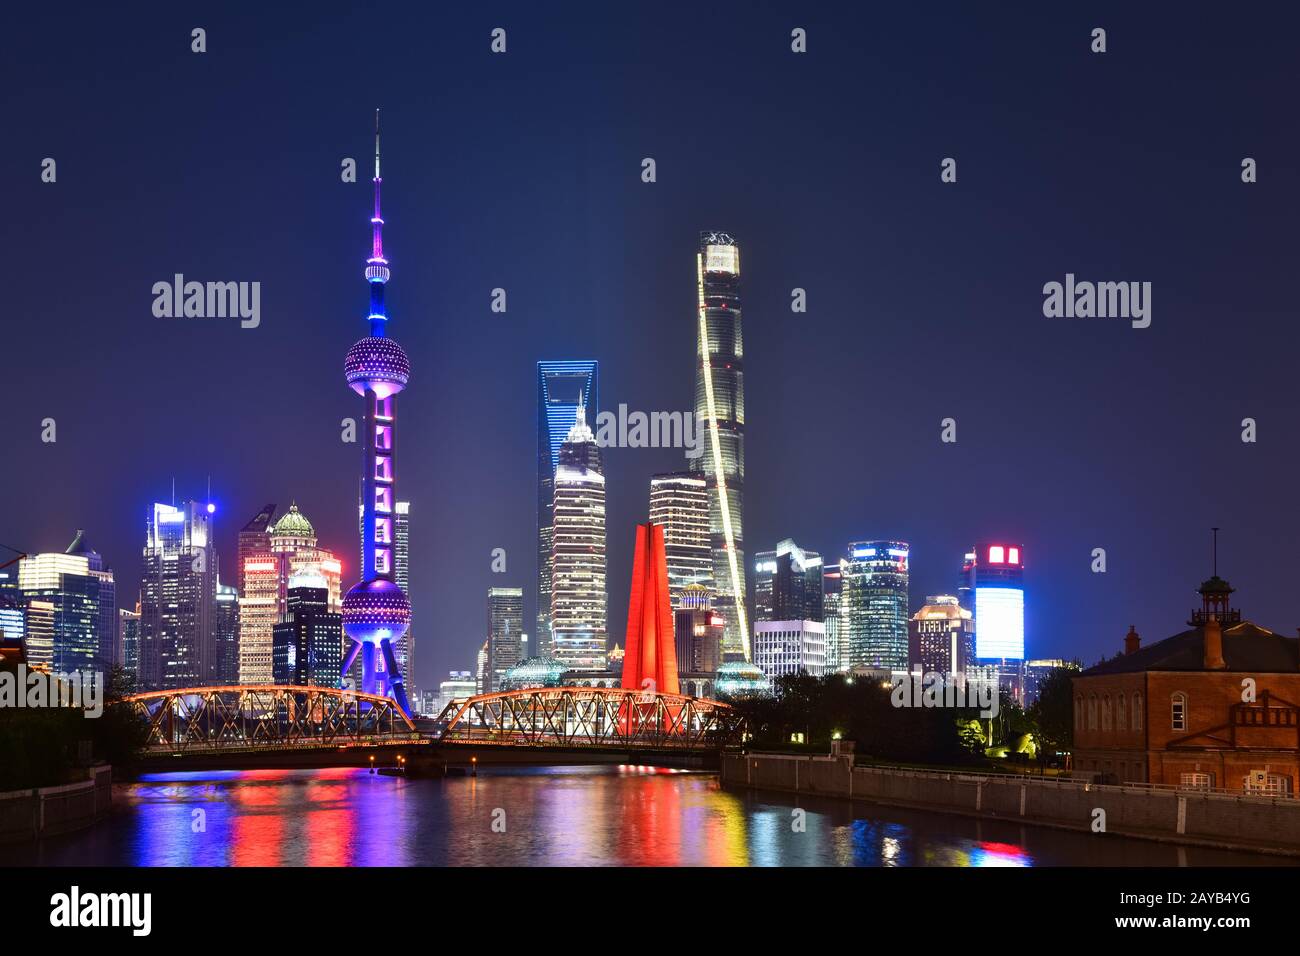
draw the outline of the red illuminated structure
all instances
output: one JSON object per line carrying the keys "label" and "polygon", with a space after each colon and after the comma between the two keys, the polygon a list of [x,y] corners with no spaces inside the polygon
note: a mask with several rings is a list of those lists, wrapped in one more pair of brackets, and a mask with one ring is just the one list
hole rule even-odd
{"label": "red illuminated structure", "polygon": [[637,525],[625,652],[621,685],[623,689],[675,695],[680,693],[674,637],[674,614],[670,602],[663,527],[653,524]]}

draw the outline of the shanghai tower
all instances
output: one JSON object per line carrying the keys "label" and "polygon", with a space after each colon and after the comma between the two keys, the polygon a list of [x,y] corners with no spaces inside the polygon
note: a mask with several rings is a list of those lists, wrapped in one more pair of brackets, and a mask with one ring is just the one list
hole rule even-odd
{"label": "shanghai tower", "polygon": [[403,349],[385,333],[388,320],[383,294],[391,273],[383,251],[380,199],[379,114],[376,110],[375,141],[374,210],[371,221],[373,245],[364,273],[370,287],[369,335],[355,343],[348,352],[344,367],[347,384],[365,399],[363,486],[363,579],[349,590],[342,602],[343,633],[352,641],[340,671],[345,675],[359,655],[362,662],[361,692],[391,696],[405,713],[411,714],[393,645],[408,631],[411,614],[409,599],[395,580],[396,571],[395,406],[395,397],[407,384],[411,367]]}
{"label": "shanghai tower", "polygon": [[726,619],[722,653],[727,661],[746,660],[750,658],[743,539],[744,431],[743,341],[739,287],[739,249],[734,239],[723,232],[703,232],[696,256],[697,288],[695,413],[697,426],[705,428],[704,453],[690,462],[690,469],[706,479],[709,496],[710,540],[717,608]]}

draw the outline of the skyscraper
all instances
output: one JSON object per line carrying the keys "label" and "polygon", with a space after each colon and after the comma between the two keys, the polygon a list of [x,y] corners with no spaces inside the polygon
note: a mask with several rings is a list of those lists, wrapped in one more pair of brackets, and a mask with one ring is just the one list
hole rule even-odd
{"label": "skyscraper", "polygon": [[138,602],[134,610],[119,609],[117,659],[138,687],[139,683],[140,620],[141,616]]}
{"label": "skyscraper", "polygon": [[285,611],[274,627],[272,653],[274,683],[303,686],[339,687],[341,681],[342,639],[342,617],[330,606],[328,582],[317,573],[307,571],[295,575],[288,583]]}
{"label": "skyscraper", "polygon": [[798,547],[792,539],[785,539],[777,545],[775,551],[756,553],[754,568],[755,621],[789,621],[802,620],[822,622],[824,615],[822,555]]}
{"label": "skyscraper", "polygon": [[182,502],[179,507],[155,502],[148,517],[140,605],[141,611],[138,684],[141,690],[172,689],[213,683],[214,652],[213,645],[215,597],[218,567],[213,535],[213,506],[192,500]]}
{"label": "skyscraper", "polygon": [[934,673],[952,675],[966,672],[974,657],[974,629],[971,612],[961,607],[955,595],[936,595],[926,597],[926,603],[911,619],[909,634],[909,662],[912,669],[919,669],[924,674]]}
{"label": "skyscraper", "polygon": [[[395,580],[399,587],[410,597],[410,501],[397,501],[395,523],[395,549],[394,558],[396,570]],[[415,637],[412,628],[409,624],[408,629],[395,643],[394,649],[400,672],[406,676],[408,683],[413,689],[415,685],[414,662]]]}
{"label": "skyscraper", "polygon": [[249,554],[244,569],[244,595],[239,601],[238,682],[244,684],[269,684],[274,682],[273,649],[274,628],[286,612],[290,580],[304,574],[316,575],[324,580],[329,611],[340,610],[341,564],[332,552],[318,547],[318,539],[313,525],[295,504],[268,530],[269,552]]}
{"label": "skyscraper", "polygon": [[217,685],[230,685],[238,682],[239,668],[239,596],[236,587],[224,585],[218,580],[216,587],[214,619],[214,662],[212,682]]}
{"label": "skyscraper", "polygon": [[739,287],[739,251],[735,240],[725,233],[704,232],[696,254],[697,310],[695,329],[697,372],[694,403],[697,427],[706,427],[703,455],[690,461],[690,470],[706,478],[710,497],[710,526],[714,582],[719,599],[717,607],[727,619],[724,653],[731,659],[748,660],[750,655],[746,600],[746,574],[743,541],[744,433],[743,341]]}
{"label": "skyscraper", "polygon": [[906,671],[908,658],[909,609],[908,605],[909,547],[905,541],[865,541],[849,544],[847,562],[843,565],[842,624],[845,631],[840,645],[847,650],[848,659],[840,662],[841,667],[861,667]]}
{"label": "skyscraper", "polygon": [[826,664],[827,674],[841,669],[843,659],[847,656],[842,649],[843,634],[842,623],[843,608],[842,597],[843,575],[842,562],[826,564],[823,570],[823,619],[825,626],[826,656]]}
{"label": "skyscraper", "polygon": [[485,692],[494,692],[504,689],[503,682],[506,672],[524,658],[522,639],[523,613],[523,592],[521,588],[494,588],[488,590],[488,660],[484,678]]}
{"label": "skyscraper", "polygon": [[537,363],[538,391],[538,461],[537,555],[538,567],[536,648],[539,655],[551,654],[552,568],[554,478],[559,462],[559,449],[575,423],[579,404],[594,414],[598,407],[598,363],[594,361],[577,360],[573,361],[543,361]]}
{"label": "skyscraper", "polygon": [[239,596],[244,597],[244,569],[247,559],[254,554],[265,554],[270,552],[270,531],[276,511],[276,504],[272,503],[264,506],[238,533],[237,546],[238,565],[236,571],[236,584]]}
{"label": "skyscraper", "polygon": [[585,418],[585,406],[579,405],[576,420],[560,449],[554,480],[551,599],[552,655],[570,670],[601,671],[607,666],[606,513],[605,485],[598,446]]}
{"label": "skyscraper", "polygon": [[386,334],[385,286],[392,275],[383,251],[380,188],[379,114],[376,110],[374,197],[372,224],[372,252],[364,272],[370,288],[369,335],[352,345],[345,360],[345,377],[350,387],[365,399],[363,479],[363,508],[364,542],[361,581],[350,589],[343,602],[343,630],[352,642],[340,671],[345,674],[358,657],[362,660],[362,692],[391,695],[405,714],[412,712],[405,694],[405,683],[392,646],[409,630],[411,607],[405,592],[394,580],[395,508],[395,396],[404,389],[410,377],[410,361],[402,348]]}
{"label": "skyscraper", "polygon": [[981,542],[965,558],[961,593],[974,617],[975,635],[975,657],[981,661],[1021,662],[1025,658],[1023,559],[1024,547],[1016,544]]}
{"label": "skyscraper", "polygon": [[709,517],[709,497],[705,478],[688,473],[657,474],[651,479],[649,521],[663,529],[667,562],[670,598],[674,608],[682,607],[681,598],[689,586],[700,586],[712,591],[714,586]]}
{"label": "skyscraper", "polygon": [[52,653],[49,663],[56,672],[107,670],[112,665],[116,633],[115,587],[112,572],[104,569],[101,556],[86,544],[84,533],[79,530],[64,553],[43,553],[23,558],[18,565],[18,586],[26,601],[39,600],[50,602],[54,607]]}
{"label": "skyscraper", "polygon": [[713,610],[713,593],[701,585],[689,585],[680,596],[680,603],[674,611],[674,640],[679,674],[715,674],[722,664],[721,646],[725,630],[725,618]]}

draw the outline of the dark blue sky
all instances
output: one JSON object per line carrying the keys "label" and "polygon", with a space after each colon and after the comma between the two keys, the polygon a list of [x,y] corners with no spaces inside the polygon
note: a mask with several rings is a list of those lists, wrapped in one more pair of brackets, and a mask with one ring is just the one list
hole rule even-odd
{"label": "dark blue sky", "polygon": [[[1294,359],[1297,181],[1295,20],[1281,6],[1111,5],[926,5],[922,8],[742,3],[379,5],[369,15],[343,8],[189,4],[12,13],[3,52],[6,305],[0,541],[33,550],[62,549],[81,526],[117,571],[122,604],[136,591],[148,502],[214,488],[231,579],[234,533],[264,502],[295,499],[355,577],[357,448],[339,441],[339,419],[362,414],[341,373],[345,350],[365,332],[368,183],[341,184],[340,159],[368,157],[373,108],[384,109],[386,247],[393,266],[390,331],[410,352],[414,380],[400,400],[399,490],[413,502],[413,594],[421,687],[471,663],[484,634],[488,586],[535,586],[535,361],[597,357],[603,408],[688,409],[693,387],[694,249],[700,229],[729,230],[742,244],[747,404],[746,545],[751,554],[787,536],[830,555],[855,538],[894,537],[912,542],[912,603],[953,586],[963,551],[976,539],[1004,537],[1026,545],[1029,654],[1093,659],[1116,650],[1131,623],[1150,641],[1180,630],[1209,566],[1209,526],[1222,526],[1220,565],[1248,618],[1288,634],[1297,623],[1297,433]],[[645,518],[649,476],[678,464],[671,451],[609,449],[610,636],[622,642],[634,523]],[[179,272],[192,279],[262,282],[262,324],[153,318],[151,285]],[[1043,318],[1041,287],[1070,271],[1085,279],[1153,282],[1153,323]],[[1092,27],[1108,29],[1108,54],[1088,52]],[[957,158],[958,184],[940,184],[939,161]],[[958,444],[940,444],[939,421],[957,418]],[[792,27],[808,29],[808,54],[789,52]],[[1259,183],[1240,183],[1242,157],[1258,159]],[[509,312],[489,312],[490,289],[507,288]],[[792,287],[808,289],[808,313],[789,312]],[[508,30],[508,54],[489,53],[489,32]],[[1109,573],[1090,573],[1092,548],[1107,548]],[[190,53],[192,27],[207,28],[208,53]],[[492,548],[507,548],[508,574],[490,573]],[[1239,441],[1245,416],[1258,419],[1259,443]],[[42,418],[57,419],[58,443],[40,443]],[[45,156],[58,160],[58,183],[39,182]],[[658,161],[658,183],[639,181],[644,156]]]}

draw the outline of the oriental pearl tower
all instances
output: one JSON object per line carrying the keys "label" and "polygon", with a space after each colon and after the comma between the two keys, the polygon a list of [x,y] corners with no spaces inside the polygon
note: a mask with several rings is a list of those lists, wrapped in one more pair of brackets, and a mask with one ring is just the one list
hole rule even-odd
{"label": "oriental pearl tower", "polygon": [[406,352],[386,334],[385,286],[392,274],[383,252],[380,195],[379,114],[376,110],[373,233],[372,253],[366,264],[365,275],[370,287],[369,335],[355,343],[347,353],[344,368],[347,384],[365,399],[363,486],[363,565],[361,582],[353,586],[343,599],[342,614],[343,629],[351,644],[341,670],[345,676],[359,654],[362,662],[361,692],[390,696],[407,715],[411,714],[393,645],[409,628],[411,613],[409,599],[395,580],[395,397],[408,383],[410,367]]}

